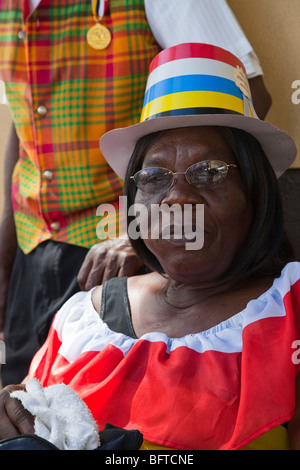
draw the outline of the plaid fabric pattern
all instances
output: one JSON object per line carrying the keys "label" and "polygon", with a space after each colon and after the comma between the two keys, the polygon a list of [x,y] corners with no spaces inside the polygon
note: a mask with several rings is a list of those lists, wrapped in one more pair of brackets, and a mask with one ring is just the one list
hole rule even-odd
{"label": "plaid fabric pattern", "polygon": [[142,0],[110,0],[108,12],[101,22],[111,30],[112,40],[108,48],[102,51],[95,50],[87,44],[86,35],[89,28],[95,24],[92,13],[90,0],[42,0],[37,9],[29,17],[27,9],[23,10],[23,0],[0,0],[0,77],[6,84],[6,93],[20,142],[20,157],[13,174],[13,200],[19,245],[26,254],[44,240],[53,239],[88,247],[99,241],[95,230],[100,219],[96,215],[96,207],[103,202],[117,205],[122,189],[122,183],[107,164],[99,149],[99,137],[111,128],[127,126],[139,121],[149,65],[159,49],[147,23]]}

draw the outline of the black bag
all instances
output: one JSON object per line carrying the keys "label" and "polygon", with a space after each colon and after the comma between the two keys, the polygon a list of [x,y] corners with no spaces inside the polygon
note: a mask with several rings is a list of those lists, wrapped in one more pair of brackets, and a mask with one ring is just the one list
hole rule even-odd
{"label": "black bag", "polygon": [[[100,438],[101,446],[94,450],[138,450],[142,444],[143,436],[138,430],[128,430],[114,426],[110,424],[106,424],[104,430],[100,434]],[[34,435],[20,435],[6,439],[0,441],[0,450],[59,450],[57,447],[41,437]]]}

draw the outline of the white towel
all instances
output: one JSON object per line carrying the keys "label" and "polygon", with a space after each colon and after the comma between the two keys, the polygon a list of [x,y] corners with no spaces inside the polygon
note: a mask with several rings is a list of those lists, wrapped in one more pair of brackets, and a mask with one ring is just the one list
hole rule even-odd
{"label": "white towel", "polygon": [[26,385],[26,391],[14,391],[9,396],[19,399],[23,405],[35,418],[34,426],[35,430],[35,434],[49,441],[61,450],[92,450],[96,448],[100,445],[98,429],[97,425],[91,413],[86,405],[81,399],[76,392],[64,384],[53,385],[45,388],[43,388],[37,379],[31,379]]}

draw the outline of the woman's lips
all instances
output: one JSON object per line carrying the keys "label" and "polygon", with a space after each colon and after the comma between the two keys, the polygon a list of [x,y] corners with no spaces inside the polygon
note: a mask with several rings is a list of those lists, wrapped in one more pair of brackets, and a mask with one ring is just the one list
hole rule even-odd
{"label": "woman's lips", "polygon": [[206,231],[198,227],[198,230],[194,230],[189,227],[188,228],[181,225],[166,225],[160,232],[159,238],[166,240],[173,244],[177,246],[186,246],[186,244],[194,242],[198,237],[203,237]]}

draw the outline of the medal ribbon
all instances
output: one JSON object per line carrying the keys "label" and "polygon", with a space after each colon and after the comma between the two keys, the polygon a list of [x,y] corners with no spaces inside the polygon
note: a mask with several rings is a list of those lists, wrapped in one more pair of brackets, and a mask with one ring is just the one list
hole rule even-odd
{"label": "medal ribbon", "polygon": [[91,0],[92,10],[93,16],[96,18],[100,18],[100,19],[104,16],[108,9],[109,4],[109,0]]}
{"label": "medal ribbon", "polygon": [[109,4],[109,0],[91,0],[92,11],[94,19],[96,24],[89,29],[87,33],[87,41],[89,45],[93,48],[97,50],[102,50],[108,47],[111,41],[111,33],[106,26],[101,24],[101,21],[108,9]]}

